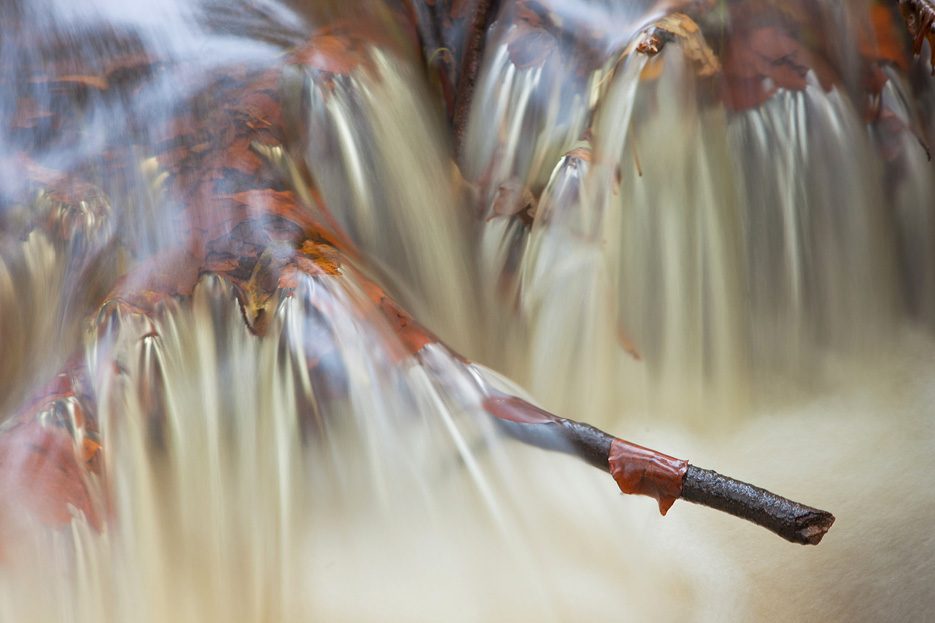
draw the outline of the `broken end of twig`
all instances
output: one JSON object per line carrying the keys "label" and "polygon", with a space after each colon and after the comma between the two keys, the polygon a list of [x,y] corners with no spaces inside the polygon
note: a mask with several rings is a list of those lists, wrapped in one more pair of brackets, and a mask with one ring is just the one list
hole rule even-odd
{"label": "broken end of twig", "polygon": [[831,513],[798,503],[755,486],[721,475],[716,472],[689,465],[686,472],[680,497],[688,501],[716,509],[750,521],[771,531],[791,542],[806,545],[817,545],[832,526],[835,519]]}
{"label": "broken end of twig", "polygon": [[830,512],[812,509],[797,521],[799,525],[795,533],[798,537],[794,542],[811,545],[817,545],[835,522],[835,518]]}
{"label": "broken end of twig", "polygon": [[519,398],[490,389],[482,407],[498,420],[508,434],[526,442],[543,448],[568,452],[610,473],[623,493],[646,495],[657,500],[663,516],[678,498],[728,513],[762,526],[793,543],[817,545],[836,520],[831,513],[800,504],[755,486],[691,465],[687,462],[614,437],[589,425],[559,417],[534,406]]}

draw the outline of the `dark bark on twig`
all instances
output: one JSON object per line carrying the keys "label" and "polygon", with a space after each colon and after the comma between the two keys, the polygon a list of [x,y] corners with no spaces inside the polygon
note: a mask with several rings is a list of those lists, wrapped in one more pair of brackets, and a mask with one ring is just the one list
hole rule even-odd
{"label": "dark bark on twig", "polygon": [[487,31],[499,8],[500,0],[478,0],[477,5],[471,19],[465,40],[465,44],[456,92],[455,107],[453,119],[455,159],[460,156],[463,144],[466,126],[478,73],[483,56],[486,39]]}
{"label": "dark bark on twig", "polygon": [[609,472],[608,458],[614,437],[594,427],[571,420],[561,419],[549,423],[539,424],[520,423],[501,419],[496,421],[507,434],[525,443],[544,449],[566,453],[581,459],[593,466]]}
{"label": "dark bark on twig", "polygon": [[[831,513],[803,505],[763,489],[625,442],[589,425],[554,416],[548,422],[542,418],[543,410],[527,405],[535,415],[528,421],[519,421],[515,414],[521,401],[514,398],[508,403],[514,413],[504,413],[502,405],[495,409],[488,408],[496,417],[503,430],[511,436],[532,445],[573,455],[600,469],[613,473],[620,462],[632,461],[630,472],[637,474],[636,487],[624,492],[648,494],[660,501],[660,508],[664,514],[671,502],[659,481],[681,478],[675,485],[679,491],[674,497],[712,508],[755,523],[794,543],[817,545],[836,519]],[[638,450],[629,456],[612,456],[612,448],[616,445]],[[672,463],[681,463],[686,470],[673,477]],[[618,483],[623,491],[625,485],[618,477]]]}
{"label": "dark bark on twig", "polygon": [[836,519],[831,513],[797,503],[763,489],[722,475],[716,472],[695,467],[690,465],[683,482],[681,498],[691,502],[713,508],[750,521],[765,528],[793,543],[817,545]]}
{"label": "dark bark on twig", "polygon": [[412,12],[414,24],[420,38],[421,43],[425,51],[432,53],[440,47],[442,38],[439,26],[440,20],[437,14],[437,5],[429,5],[419,0],[404,3],[404,6]]}

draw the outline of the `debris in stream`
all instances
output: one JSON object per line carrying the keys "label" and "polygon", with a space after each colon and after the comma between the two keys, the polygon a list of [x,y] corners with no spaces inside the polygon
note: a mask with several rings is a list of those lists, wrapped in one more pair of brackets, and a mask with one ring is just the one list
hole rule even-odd
{"label": "debris in stream", "polygon": [[[572,27],[539,1],[511,2],[517,24],[495,23],[502,2],[414,3],[395,27],[348,19],[319,28],[304,42],[283,34],[253,59],[201,67],[115,43],[113,59],[71,59],[61,65],[29,57],[1,82],[20,88],[0,110],[17,140],[0,165],[11,181],[0,197],[14,196],[19,209],[2,212],[1,285],[36,281],[37,262],[17,257],[30,244],[71,245],[73,252],[129,262],[128,270],[72,262],[62,278],[92,283],[87,308],[64,302],[67,321],[89,325],[54,357],[72,356],[54,379],[62,388],[36,390],[0,428],[0,531],[3,513],[31,512],[57,530],[73,521],[107,531],[119,477],[106,471],[114,443],[98,409],[113,419],[141,416],[163,450],[172,434],[169,389],[162,382],[168,343],[188,318],[211,319],[193,352],[224,362],[230,334],[256,349],[277,345],[268,363],[294,404],[304,443],[313,444],[338,425],[321,414],[364,415],[392,390],[397,403],[496,418],[497,429],[537,446],[571,454],[611,474],[621,491],[655,498],[663,515],[679,497],[747,519],[795,543],[818,544],[835,517],[546,411],[483,380],[461,345],[445,346],[446,309],[497,321],[504,310],[519,311],[516,334],[544,350],[516,355],[542,366],[580,365],[586,378],[594,365],[645,365],[653,375],[677,349],[654,332],[679,323],[683,292],[692,291],[686,314],[702,310],[680,337],[698,343],[699,376],[717,376],[716,323],[741,336],[762,317],[710,319],[721,309],[704,297],[779,295],[826,338],[831,301],[851,303],[815,248],[847,268],[860,267],[861,230],[823,238],[814,231],[834,217],[871,231],[889,231],[853,201],[843,218],[834,205],[804,200],[824,193],[790,183],[803,168],[818,169],[807,148],[831,122],[841,121],[856,157],[870,158],[860,123],[871,123],[881,161],[862,170],[899,166],[907,132],[923,143],[924,128],[903,85],[890,77],[910,67],[893,43],[864,51],[857,79],[838,68],[832,44],[806,35],[801,6],[729,2],[734,31],[719,34],[701,14],[669,13],[621,43],[592,23],[586,41],[575,47]],[[769,225],[792,256],[765,254],[766,270],[744,276],[697,241],[746,225],[741,190],[725,199],[721,221],[698,208],[730,174],[705,168],[736,155],[736,185],[764,180],[752,152],[769,162],[771,141],[786,140],[781,178],[796,204]],[[660,280],[651,287],[667,304],[642,299],[623,273],[628,220],[640,208],[661,222],[685,208],[689,242],[678,249],[706,278],[685,280],[704,293],[665,279],[677,271],[669,265],[630,263]],[[464,294],[474,276],[453,240],[477,229],[508,250],[489,281],[510,284],[475,297]],[[412,56],[420,51],[441,80],[442,101],[424,104],[426,129],[390,123],[428,88]],[[468,275],[461,291],[433,314],[409,305],[428,282],[460,281],[451,275]],[[935,17],[927,0],[901,2],[918,55]],[[555,300],[600,314],[605,323],[555,323]],[[136,109],[140,92],[184,85],[182,101]],[[414,163],[433,202],[419,203],[398,174]],[[470,116],[497,100],[494,119],[476,119],[495,148],[478,148]],[[673,104],[664,76],[685,66],[676,83],[701,93]],[[416,140],[435,131],[433,114],[451,119],[450,142]],[[555,356],[549,335],[558,325],[578,358]],[[659,111],[690,110],[669,127],[640,123]],[[657,57],[654,84],[637,83],[648,67],[624,50]],[[672,241],[647,225],[639,234],[663,252]],[[651,199],[683,184],[693,202]],[[746,245],[731,260],[771,249],[751,236]],[[484,206],[482,218],[450,213],[473,201]],[[417,257],[420,242],[435,236],[441,252]],[[620,153],[635,158],[638,139],[643,160],[622,168]],[[121,110],[123,127],[95,116]],[[471,201],[452,200],[450,177]],[[364,379],[366,400],[354,394],[354,375]],[[228,387],[270,380],[227,378]],[[589,359],[594,342],[613,354]],[[660,165],[676,181],[658,185]],[[232,395],[207,397],[228,408]],[[129,163],[151,164],[150,178]],[[18,55],[24,40],[4,40]],[[641,338],[628,337],[632,316]],[[551,376],[537,380],[562,390]],[[520,338],[494,345],[505,350]]]}
{"label": "debris in stream", "polygon": [[935,76],[935,7],[930,0],[899,0],[899,6],[913,41],[913,53],[918,56],[922,50],[923,41],[928,41],[930,50],[930,62],[932,69],[932,75]]}

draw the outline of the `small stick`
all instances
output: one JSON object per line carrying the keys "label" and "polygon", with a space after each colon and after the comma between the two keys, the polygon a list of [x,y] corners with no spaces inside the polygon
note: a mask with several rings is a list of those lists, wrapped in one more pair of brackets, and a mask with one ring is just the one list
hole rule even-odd
{"label": "small stick", "polygon": [[755,523],[794,543],[817,545],[836,519],[831,513],[806,506],[749,484],[691,465],[686,461],[674,458],[614,437],[592,426],[553,415],[518,398],[496,392],[483,402],[486,411],[498,418],[498,422],[508,434],[531,445],[574,455],[592,465],[611,473],[623,493],[647,495],[656,499],[664,516],[676,499],[682,499],[718,510]]}
{"label": "small stick", "polygon": [[772,531],[790,542],[817,545],[836,519],[831,513],[797,503],[763,489],[722,475],[716,472],[689,465],[683,483],[681,499],[712,508],[749,520]]}
{"label": "small stick", "polygon": [[[737,516],[764,527],[789,541],[802,544],[818,544],[834,522],[834,515],[792,501],[760,488],[691,465],[687,462],[619,439],[593,426],[554,415],[519,398],[497,390],[480,380],[480,388],[484,393],[482,406],[496,421],[506,433],[528,444],[573,455],[611,474],[621,491],[628,494],[641,494],[656,498],[663,516],[677,499],[683,499]],[[387,316],[416,355],[426,343],[435,343],[438,339],[399,308],[376,287],[378,306],[390,312]],[[463,358],[450,351],[456,358],[469,365]]]}
{"label": "small stick", "polygon": [[456,161],[460,156],[463,145],[465,131],[476,81],[484,51],[488,28],[499,7],[499,0],[478,0],[468,28],[455,97],[455,108],[453,117],[454,135],[454,149]]}

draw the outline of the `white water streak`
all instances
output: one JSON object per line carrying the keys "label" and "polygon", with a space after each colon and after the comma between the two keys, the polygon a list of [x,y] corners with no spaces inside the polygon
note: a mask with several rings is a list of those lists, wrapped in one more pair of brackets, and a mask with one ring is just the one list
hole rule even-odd
{"label": "white water streak", "polygon": [[[480,412],[474,374],[496,377],[476,366],[466,369],[439,347],[399,362],[400,347],[348,272],[341,282],[304,278],[293,296],[278,297],[266,337],[249,333],[227,281],[205,275],[191,299],[168,299],[152,320],[124,313],[114,334],[89,333],[87,348],[107,446],[105,474],[111,518],[100,534],[78,516],[66,531],[28,530],[0,568],[0,621],[100,623],[356,621],[804,621],[924,620],[935,607],[932,472],[935,467],[933,338],[909,321],[904,299],[910,292],[925,323],[932,325],[933,167],[916,152],[894,197],[885,189],[882,164],[857,114],[839,91],[781,92],[758,109],[735,114],[700,101],[691,71],[672,42],[663,53],[667,68],[654,84],[638,80],[641,62],[626,58],[595,116],[594,161],[573,171],[561,155],[575,146],[593,110],[588,94],[563,91],[569,68],[516,69],[502,46],[492,51],[466,145],[466,178],[492,175],[481,201],[487,209],[502,182],[514,177],[544,192],[531,234],[502,218],[485,222],[476,254],[484,288],[472,293],[474,269],[448,176],[447,148],[423,89],[406,68],[374,51],[380,76],[354,75],[327,102],[306,94],[323,126],[340,133],[339,154],[306,154],[329,205],[368,255],[439,332],[474,348],[537,399],[571,417],[599,422],[623,436],[832,510],[839,521],[819,547],[806,551],[732,518],[680,503],[662,520],[651,500],[623,498],[604,475],[573,460],[501,440]],[[35,232],[0,268],[4,382],[25,382],[8,364],[29,349],[54,350],[54,340],[76,341],[83,321],[63,292],[69,257]],[[517,282],[505,298],[497,289],[511,243],[521,246]],[[234,57],[244,52],[187,24],[173,54],[188,50],[193,32]],[[645,360],[638,364],[621,350],[617,327],[627,330]],[[906,84],[893,84],[883,96],[895,104],[907,97]],[[159,396],[160,410],[143,409],[143,387]],[[174,32],[157,20],[151,46]],[[171,26],[189,13],[156,11]],[[328,383],[309,372],[309,360],[326,370]]]}

